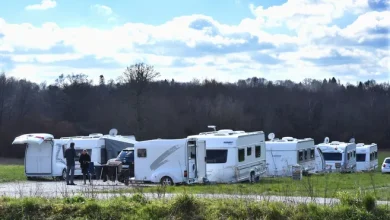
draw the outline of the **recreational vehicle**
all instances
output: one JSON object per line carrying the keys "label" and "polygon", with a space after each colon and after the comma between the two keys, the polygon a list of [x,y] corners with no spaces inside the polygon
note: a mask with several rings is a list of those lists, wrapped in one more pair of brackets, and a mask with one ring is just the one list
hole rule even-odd
{"label": "recreational vehicle", "polygon": [[[268,137],[270,140],[266,142],[266,149],[267,171],[267,176],[292,176],[292,167],[296,165],[300,165],[302,173],[314,173],[316,169],[316,153],[315,144],[312,138],[299,139],[291,137],[284,137],[281,139],[275,139],[275,135],[271,132]],[[319,161],[321,157],[320,155]]]}
{"label": "recreational vehicle", "polygon": [[207,177],[210,182],[223,183],[230,183],[246,181],[254,182],[259,180],[266,172],[265,147],[265,143],[264,132],[260,131],[254,132],[234,131],[229,129],[220,130],[216,131],[215,126],[209,126],[209,128],[213,128],[214,131],[201,133],[197,135],[188,136],[188,138],[195,138],[206,142]]}
{"label": "recreational vehicle", "polygon": [[151,140],[137,142],[134,146],[134,177],[129,179],[136,182],[145,182],[160,183],[163,185],[173,185],[179,183],[191,184],[194,183],[207,182],[206,173],[206,162],[205,160],[206,154],[204,141],[200,141],[195,139],[157,139]]}
{"label": "recreational vehicle", "polygon": [[323,143],[317,145],[321,150],[323,154],[326,164],[326,169],[330,171],[343,172],[352,172],[356,171],[356,145],[353,138],[350,141],[350,143],[335,141],[329,142],[329,138],[327,136]]}
{"label": "recreational vehicle", "polygon": [[356,165],[357,171],[366,171],[375,170],[378,166],[378,159],[377,150],[378,152],[377,144],[374,143],[366,145],[363,143],[358,143],[356,146]]}
{"label": "recreational vehicle", "polygon": [[25,174],[29,180],[34,177],[50,177],[62,179],[65,179],[66,175],[66,162],[64,157],[65,151],[73,141],[75,144],[76,155],[75,162],[75,176],[82,175],[80,165],[78,161],[80,155],[83,149],[86,149],[89,153],[92,161],[97,169],[97,174],[99,171],[99,166],[106,163],[108,159],[115,158],[122,149],[133,146],[136,141],[133,136],[119,136],[116,129],[112,129],[109,135],[97,134],[91,134],[88,136],[64,137],[56,140],[53,135],[45,133],[38,133],[26,134],[16,137],[12,144],[22,144],[26,145],[24,164],[25,164]]}

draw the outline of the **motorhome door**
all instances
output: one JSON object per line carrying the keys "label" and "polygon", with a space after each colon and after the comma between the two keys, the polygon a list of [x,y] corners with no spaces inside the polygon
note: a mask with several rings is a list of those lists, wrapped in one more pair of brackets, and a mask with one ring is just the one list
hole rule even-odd
{"label": "motorhome door", "polygon": [[197,177],[199,181],[201,181],[203,180],[198,178],[201,178],[206,177],[206,171],[207,173],[206,164],[206,142],[204,141],[197,141],[196,144],[196,154],[197,173]]}
{"label": "motorhome door", "polygon": [[188,141],[187,147],[188,157],[188,178],[190,179],[194,179],[196,176],[196,141]]}

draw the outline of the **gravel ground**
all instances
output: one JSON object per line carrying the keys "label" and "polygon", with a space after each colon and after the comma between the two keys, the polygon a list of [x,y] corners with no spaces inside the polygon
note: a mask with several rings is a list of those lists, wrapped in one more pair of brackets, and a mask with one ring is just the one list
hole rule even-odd
{"label": "gravel ground", "polygon": [[[55,182],[53,181],[34,181],[18,182],[4,183],[0,184],[0,196],[6,196],[18,198],[23,197],[66,197],[80,195],[90,198],[105,199],[121,196],[130,196],[134,193],[124,193],[114,192],[114,190],[129,188],[149,187],[154,185],[148,185],[144,184],[140,185],[132,185],[126,186],[121,183],[115,183],[110,181],[104,182],[100,180],[94,180],[92,184],[83,185],[83,181],[75,180],[76,186],[68,186],[62,181]],[[275,201],[293,203],[306,203],[313,202],[319,204],[325,204],[330,205],[338,203],[339,199],[325,198],[295,197],[278,196],[248,195],[211,194],[195,194],[193,195],[200,198],[223,199],[241,199],[259,201]],[[155,199],[164,198],[169,199],[179,195],[167,193],[162,194],[154,193],[143,193],[144,196],[150,199]],[[390,201],[377,201],[377,204],[390,205]]]}

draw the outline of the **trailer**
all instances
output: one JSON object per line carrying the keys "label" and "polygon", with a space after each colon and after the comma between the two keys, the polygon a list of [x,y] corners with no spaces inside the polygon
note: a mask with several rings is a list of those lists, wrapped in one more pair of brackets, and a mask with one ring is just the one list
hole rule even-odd
{"label": "trailer", "polygon": [[[267,170],[267,176],[274,176],[291,177],[293,174],[293,166],[300,165],[303,174],[314,173],[316,170],[316,157],[315,150],[316,152],[314,141],[312,138],[299,139],[291,137],[284,137],[281,139],[277,139],[273,133],[270,133],[268,137],[270,141],[266,141],[266,148]],[[319,155],[319,160],[321,160],[321,155]]]}
{"label": "trailer", "polygon": [[326,164],[326,169],[332,172],[356,172],[356,147],[355,140],[352,138],[349,143],[345,142],[334,141],[330,142],[328,137],[326,137],[323,143],[318,144],[317,147],[319,147],[323,153]]}
{"label": "trailer", "polygon": [[116,157],[121,150],[127,147],[132,147],[136,141],[134,136],[123,136],[117,135],[117,129],[111,129],[109,135],[105,135],[98,133],[91,134],[87,136],[63,137],[56,140],[52,134],[42,133],[38,133],[24,134],[16,137],[12,144],[15,145],[25,145],[25,156],[24,160],[25,170],[25,174],[28,179],[36,177],[51,177],[65,180],[66,176],[66,161],[64,157],[66,148],[69,148],[70,143],[74,143],[76,152],[75,163],[75,176],[82,176],[80,165],[78,161],[83,149],[87,150],[91,157],[91,162],[93,162],[96,168],[98,174],[100,171],[99,167],[104,164],[110,159]]}
{"label": "trailer", "polygon": [[206,147],[207,176],[209,182],[220,183],[233,183],[246,181],[255,182],[259,181],[261,177],[265,175],[266,170],[265,147],[265,142],[264,132],[260,131],[252,132],[238,131],[234,131],[230,129],[223,129],[217,131],[215,126],[209,126],[209,128],[213,128],[215,131],[207,132],[203,132],[196,135],[187,136],[190,138],[195,138],[206,142]]}
{"label": "trailer", "polygon": [[206,169],[206,155],[205,142],[197,139],[156,139],[137,142],[134,146],[134,177],[130,178],[130,181],[149,183],[159,183],[163,185],[171,185],[183,183],[186,184],[200,183],[207,182]]}
{"label": "trailer", "polygon": [[371,171],[377,169],[378,165],[378,149],[377,144],[374,143],[370,144],[358,143],[356,146],[356,170],[359,171]]}

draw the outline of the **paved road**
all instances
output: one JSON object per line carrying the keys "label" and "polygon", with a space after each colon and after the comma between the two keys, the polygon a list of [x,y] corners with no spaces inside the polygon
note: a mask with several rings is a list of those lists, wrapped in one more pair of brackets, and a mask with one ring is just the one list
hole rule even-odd
{"label": "paved road", "polygon": [[[135,188],[134,192],[141,192],[143,187],[149,187],[154,185],[134,185],[126,186],[120,183],[115,184],[109,181],[105,183],[101,181],[94,181],[92,185],[85,185],[80,181],[76,181],[77,186],[67,186],[64,182],[42,181],[29,181],[27,182],[20,182],[4,183],[0,184],[0,196],[6,196],[19,198],[20,197],[33,197],[37,196],[42,197],[65,197],[77,195],[82,195],[86,197],[101,199],[108,199],[113,197],[134,195],[134,193],[124,193],[114,192],[114,190]],[[293,203],[306,203],[313,202],[319,204],[325,204],[329,205],[336,204],[340,201],[338,199],[328,198],[293,197],[282,196],[244,195],[218,194],[194,194],[192,195],[200,198],[223,199],[242,199],[256,201],[275,201]],[[162,198],[169,199],[179,195],[167,193],[163,194],[153,193],[143,193],[144,196],[150,199],[157,199]],[[377,204],[390,205],[390,201],[378,201]],[[106,191],[103,194],[102,191]]]}

